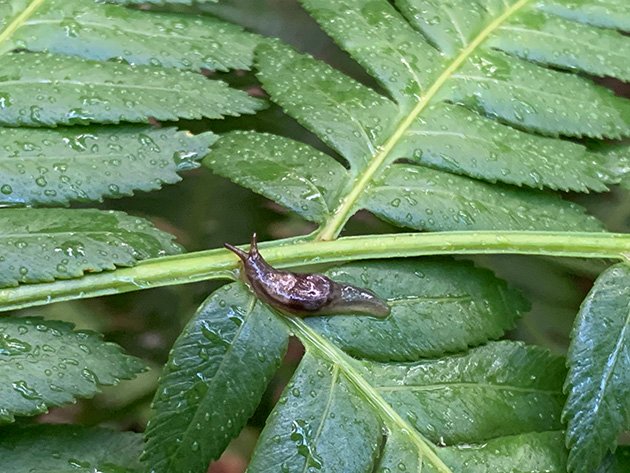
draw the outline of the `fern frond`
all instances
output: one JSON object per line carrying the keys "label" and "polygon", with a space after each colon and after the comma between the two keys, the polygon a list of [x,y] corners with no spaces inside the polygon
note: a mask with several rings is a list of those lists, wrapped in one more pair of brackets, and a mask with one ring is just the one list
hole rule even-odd
{"label": "fern frond", "polygon": [[[322,154],[276,138],[260,135],[229,135],[218,142],[205,163],[217,172],[258,191],[321,225],[319,239],[334,238],[357,210],[365,208],[398,225],[421,230],[496,229],[539,229],[594,230],[600,226],[580,209],[549,194],[482,183],[478,180],[551,190],[602,191],[620,179],[606,157],[570,140],[566,137],[618,138],[630,135],[630,102],[570,71],[628,79],[629,68],[620,58],[630,46],[630,38],[615,31],[592,26],[582,18],[574,21],[569,14],[553,13],[552,2],[507,1],[443,2],[400,0],[395,10],[386,0],[363,2],[356,0],[303,0],[304,6],[331,36],[380,83],[386,94],[378,93],[322,63],[279,44],[258,46],[257,57],[258,76],[274,101],[345,159],[350,167],[345,173],[328,158],[328,166],[336,176],[325,183],[316,163],[326,159]],[[283,171],[282,148],[305,154],[299,170]],[[613,23],[628,13],[621,7],[608,13]],[[292,182],[291,193],[280,194],[283,180]],[[540,40],[546,34],[562,35],[558,42]],[[237,159],[247,170],[221,163]],[[571,52],[565,54],[564,38],[572,41]],[[313,211],[313,201],[319,201],[317,216]],[[511,34],[518,29],[522,44]],[[317,182],[314,189],[311,177],[317,175]],[[599,18],[607,16],[600,7]]]}
{"label": "fern frond", "polygon": [[123,127],[59,128],[53,129],[0,128],[0,142],[4,143],[0,151],[0,205],[7,206],[65,205],[73,201],[101,201],[104,197],[111,198],[132,195],[136,190],[151,191],[181,180],[180,172],[198,167],[198,162],[207,152],[208,147],[217,137],[209,132],[196,136],[170,128],[136,127]]}
{"label": "fern frond", "polygon": [[85,331],[73,331],[72,324],[60,321],[51,321],[33,317],[5,317],[0,320],[0,345],[4,362],[0,365],[0,374],[5,381],[0,388],[0,424],[14,421],[16,416],[31,416],[47,412],[48,408],[75,402],[77,398],[93,397],[101,386],[118,384],[122,379],[130,379],[143,370],[144,366],[140,360],[124,354],[119,346],[103,341],[101,335]]}
{"label": "fern frond", "polygon": [[97,272],[121,266],[131,266],[139,260],[179,253],[182,249],[172,241],[173,237],[157,229],[145,220],[118,212],[89,209],[4,209],[0,213],[0,286],[11,286],[20,283],[33,283],[79,277],[88,272]]}
{"label": "fern frond", "polygon": [[150,116],[158,120],[176,120],[180,118],[220,118],[226,115],[239,115],[243,113],[252,113],[263,106],[261,102],[248,96],[243,92],[232,89],[222,82],[208,80],[201,75],[185,71],[147,66],[131,67],[123,64],[90,61],[56,55],[33,53],[18,53],[0,56],[0,70],[4,71],[0,84],[0,99],[2,103],[1,125],[20,126],[49,126],[95,123],[147,122]]}
{"label": "fern frond", "polygon": [[144,12],[83,0],[14,0],[0,4],[0,54],[17,48],[32,51],[57,53],[97,60],[122,59],[129,63],[197,70],[203,68],[222,71],[233,69],[249,69],[253,56],[253,50],[260,38],[244,31],[237,26],[208,16],[197,16],[173,13]]}

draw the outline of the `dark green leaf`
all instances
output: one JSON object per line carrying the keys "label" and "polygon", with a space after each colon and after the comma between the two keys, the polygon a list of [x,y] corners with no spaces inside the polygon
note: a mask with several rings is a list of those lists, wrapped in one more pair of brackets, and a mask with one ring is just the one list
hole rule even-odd
{"label": "dark green leaf", "polygon": [[86,428],[69,425],[38,425],[24,428],[5,428],[0,430],[0,458],[2,458],[2,470],[8,473],[90,473],[98,472],[107,473],[141,473],[141,468],[138,460],[142,447],[141,435],[130,432],[119,432],[98,428]]}
{"label": "dark green leaf", "polygon": [[251,473],[266,472],[337,471],[347,473],[372,471],[381,444],[384,440],[379,417],[337,366],[333,365],[308,353],[302,360],[299,367],[267,421],[248,469]]}
{"label": "dark green leaf", "polygon": [[252,132],[233,132],[221,137],[211,150],[207,159],[202,162],[215,172],[282,204],[291,209],[308,220],[322,222],[330,217],[338,194],[348,178],[348,174],[344,167],[329,156],[310,147],[283,137]]}
{"label": "dark green leaf", "polygon": [[429,108],[424,115],[424,119],[411,126],[408,132],[410,139],[401,141],[394,152],[398,157],[411,159],[420,164],[458,174],[463,174],[492,182],[498,181],[514,185],[586,192],[590,190],[601,191],[606,190],[605,182],[617,181],[605,166],[605,158],[596,153],[590,152],[583,146],[572,141],[550,138],[523,132],[482,116],[463,107],[442,103]]}
{"label": "dark green leaf", "polygon": [[273,99],[290,115],[307,128],[319,136],[327,144],[343,156],[351,165],[351,170],[356,174],[369,165],[371,156],[377,152],[377,148],[386,138],[399,114],[394,103],[327,65],[308,56],[298,54],[289,47],[276,43],[260,46],[257,50],[258,77]]}
{"label": "dark green leaf", "polygon": [[138,260],[179,253],[182,249],[172,241],[173,237],[153,227],[148,221],[119,212],[88,209],[65,210],[61,209],[2,209],[0,213],[0,286],[9,286],[21,283],[33,283],[78,277],[87,272],[97,272],[122,266],[133,266]]}
{"label": "dark green leaf", "polygon": [[447,458],[447,463],[455,473],[492,473],[553,472],[564,473],[566,469],[566,452],[562,443],[562,431],[553,432],[536,432],[492,439],[481,444],[473,445],[466,444],[459,446],[446,448],[443,455]]}
{"label": "dark green leaf", "polygon": [[232,438],[238,434],[257,406],[270,378],[279,366],[288,342],[288,331],[279,319],[250,293],[243,284],[237,283],[222,287],[207,299],[175,343],[164,371],[153,403],[154,415],[147,428],[145,460],[153,473],[204,472],[209,462],[219,457]]}
{"label": "dark green leaf", "polygon": [[[121,58],[130,63],[198,70],[202,68],[225,71],[229,69],[248,69],[252,62],[253,50],[259,40],[258,36],[245,32],[237,26],[209,17],[169,13],[144,12],[82,0],[44,0],[32,11],[25,10],[34,2],[27,0],[12,0],[5,22],[11,24],[9,36],[0,42],[0,52],[17,48],[78,56],[88,59],[104,60]],[[29,15],[25,18],[18,18],[25,12]],[[0,35],[2,31],[2,20],[0,20]]]}
{"label": "dark green leaf", "polygon": [[[330,346],[326,340],[304,329],[301,322],[292,325],[308,351],[269,418],[247,471],[254,473],[272,471],[305,471],[310,468],[323,471],[363,472],[384,471],[423,471],[450,473],[469,472],[517,472],[564,471],[566,460],[559,420],[562,397],[561,387],[564,368],[562,360],[542,350],[508,342],[492,344],[472,351],[468,354],[410,364],[378,364],[370,362],[358,363]],[[441,448],[430,441],[426,436],[437,440]]]}
{"label": "dark green leaf", "polygon": [[99,391],[99,386],[117,384],[119,380],[132,378],[144,368],[142,362],[135,358],[125,355],[117,345],[104,342],[98,334],[86,331],[72,331],[74,325],[59,321],[48,321],[38,318],[5,318],[0,318],[0,377],[3,381],[0,385],[0,423],[13,421],[15,416],[35,415],[46,412],[48,408],[74,402],[78,398],[91,397]]}
{"label": "dark green leaf", "polygon": [[614,454],[608,454],[596,471],[596,473],[625,473],[630,471],[630,446],[625,446],[623,447],[618,447]]}
{"label": "dark green leaf", "polygon": [[4,143],[0,151],[0,205],[37,205],[66,204],[72,201],[95,201],[107,197],[119,197],[133,194],[135,190],[149,191],[158,189],[165,183],[176,183],[181,179],[177,173],[200,166],[197,161],[205,155],[209,146],[216,138],[211,132],[196,136],[170,128],[161,129],[146,127],[104,127],[77,130],[73,128],[51,130],[45,129],[0,128],[0,142]]}
{"label": "dark green leaf", "polygon": [[584,208],[548,193],[528,191],[502,185],[493,185],[444,172],[407,164],[392,164],[365,194],[363,206],[384,219],[397,225],[420,230],[440,231],[449,230],[482,230],[486,229],[513,230],[564,230],[599,231],[603,229],[601,223],[591,216],[586,215]]}
{"label": "dark green leaf", "polygon": [[569,372],[566,383],[568,399],[562,415],[568,424],[567,433],[567,445],[570,449],[569,470],[578,473],[590,473],[598,466],[608,451],[614,449],[620,432],[630,427],[630,267],[624,263],[610,268],[600,276],[582,305],[575,324],[568,356]]}
{"label": "dark green leaf", "polygon": [[0,111],[0,125],[53,126],[61,124],[118,123],[122,121],[135,122],[147,122],[150,117],[160,120],[176,120],[180,118],[220,118],[227,115],[237,116],[244,113],[252,113],[261,108],[262,102],[248,96],[243,92],[229,88],[224,82],[207,80],[204,76],[190,72],[149,66],[134,66],[110,62],[96,62],[75,58],[35,53],[18,53],[0,56]]}
{"label": "dark green leaf", "polygon": [[469,263],[436,258],[430,259],[360,263],[354,263],[330,270],[327,274],[334,280],[359,286],[369,288],[390,305],[392,312],[385,320],[370,317],[346,316],[314,317],[305,320],[311,327],[353,356],[378,360],[416,360],[422,357],[438,356],[446,352],[463,350],[472,345],[477,345],[501,336],[505,330],[513,327],[520,312],[527,310],[527,304],[518,293],[507,288],[504,282],[496,278],[488,271],[476,268]]}
{"label": "dark green leaf", "polygon": [[595,85],[587,79],[578,76],[543,68],[529,62],[515,58],[497,51],[487,51],[472,57],[457,73],[453,74],[447,92],[449,99],[487,115],[493,116],[517,127],[549,135],[586,136],[598,138],[619,138],[630,135],[630,101],[616,96],[612,91]]}
{"label": "dark green leaf", "polygon": [[560,415],[564,399],[562,386],[566,371],[562,358],[551,354],[545,349],[505,341],[492,343],[471,350],[465,354],[405,364],[364,362],[368,382],[397,412],[426,437],[437,444],[455,445],[470,442],[480,442],[494,438],[515,435],[525,432],[538,432],[561,429]]}

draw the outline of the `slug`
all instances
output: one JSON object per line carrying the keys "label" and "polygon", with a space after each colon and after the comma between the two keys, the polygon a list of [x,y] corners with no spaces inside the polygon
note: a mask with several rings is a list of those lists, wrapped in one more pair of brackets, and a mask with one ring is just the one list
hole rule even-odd
{"label": "slug", "polygon": [[257,297],[283,313],[304,316],[342,314],[361,314],[379,317],[386,317],[390,312],[390,307],[369,290],[350,285],[336,282],[321,274],[313,273],[296,273],[288,271],[276,270],[265,261],[258,251],[256,233],[252,237],[250,249],[248,253],[226,242],[225,247],[236,254],[242,260],[243,266],[242,275]]}

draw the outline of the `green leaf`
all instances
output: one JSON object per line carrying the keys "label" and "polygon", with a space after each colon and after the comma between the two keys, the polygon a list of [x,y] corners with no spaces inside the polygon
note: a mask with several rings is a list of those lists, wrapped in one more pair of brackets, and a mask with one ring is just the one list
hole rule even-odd
{"label": "green leaf", "polygon": [[419,230],[442,231],[466,229],[481,230],[491,228],[505,230],[517,229],[530,230],[542,229],[571,231],[577,229],[588,231],[599,231],[604,228],[595,218],[587,215],[582,207],[562,200],[557,196],[542,192],[526,191],[503,185],[493,185],[422,167],[405,164],[393,164],[383,172],[366,194],[364,206],[377,215],[394,224]]}
{"label": "green leaf", "polygon": [[569,19],[576,22],[607,28],[617,29],[625,31],[630,31],[630,10],[629,6],[626,2],[617,0],[576,0],[569,2],[565,0],[547,0],[536,4],[538,9]]}
{"label": "green leaf", "polygon": [[630,369],[630,267],[625,264],[618,264],[605,271],[598,279],[582,305],[575,324],[568,356],[569,372],[566,383],[568,397],[563,416],[567,423],[567,445],[570,449],[569,471],[579,473],[590,473],[598,466],[608,451],[615,448],[618,435],[622,430],[630,428],[630,384],[628,376]]}
{"label": "green leaf", "polygon": [[346,316],[316,317],[305,319],[308,325],[354,357],[385,361],[390,360],[416,360],[422,357],[438,356],[446,352],[460,351],[502,336],[504,331],[513,327],[519,314],[527,309],[527,304],[518,293],[508,288],[504,282],[496,278],[488,271],[476,268],[468,262],[437,258],[430,259],[395,261],[382,261],[348,264],[328,271],[327,275],[336,281],[369,288],[390,305],[392,312],[385,320],[368,317]]}
{"label": "green leaf", "polygon": [[[449,89],[450,99],[487,115],[495,116],[510,124],[543,134],[603,138],[619,138],[630,135],[630,101],[618,97],[610,90],[595,85],[587,79],[581,77],[543,68],[500,52],[487,51],[471,59],[452,78]],[[569,94],[569,91],[579,91],[579,95]],[[588,116],[583,110],[589,110]]]}
{"label": "green leaf", "polygon": [[530,11],[524,11],[513,20],[500,28],[497,35],[488,42],[490,46],[530,61],[570,70],[577,70],[597,76],[610,76],[625,81],[630,81],[630,64],[625,60],[630,54],[630,39],[617,31],[598,28],[569,21],[546,13]]}
{"label": "green leaf", "polygon": [[147,66],[133,66],[110,62],[96,62],[75,58],[35,53],[18,53],[0,56],[0,68],[3,74],[0,78],[0,125],[53,126],[61,124],[118,123],[122,121],[135,122],[147,122],[150,117],[160,120],[176,120],[180,118],[220,118],[227,115],[237,116],[244,113],[252,113],[261,108],[262,102],[248,96],[243,92],[229,88],[224,82],[208,80],[201,75],[190,72]]}
{"label": "green leaf", "polygon": [[331,216],[332,208],[343,184],[348,179],[348,174],[344,167],[325,154],[310,147],[279,136],[249,132],[231,132],[221,137],[203,163],[219,175],[226,177],[243,186],[251,189],[293,210],[308,220],[322,222]]}
{"label": "green leaf", "polygon": [[258,36],[245,32],[237,26],[211,17],[169,13],[145,12],[81,0],[13,0],[3,7],[9,11],[0,14],[0,40],[0,52],[21,49],[70,55],[97,60],[122,59],[132,64],[140,64],[196,70],[202,68],[225,71],[231,69],[248,69],[252,62],[254,48],[259,41]]}
{"label": "green leaf", "polygon": [[39,318],[5,318],[0,318],[0,378],[4,380],[0,387],[0,423],[13,421],[15,416],[29,416],[47,412],[48,408],[74,402],[78,398],[91,397],[99,391],[99,386],[116,384],[122,379],[130,379],[143,370],[143,363],[138,359],[125,355],[117,345],[104,342],[99,334],[87,331],[73,331],[73,325],[65,322],[44,320]]}
{"label": "green leaf", "polygon": [[[618,98],[609,91],[577,77],[553,71],[492,50],[493,41],[505,26],[527,14],[530,2],[523,0],[506,3],[484,0],[474,7],[463,0],[451,2],[447,5],[419,0],[398,0],[403,15],[419,32],[414,34],[420,39],[425,34],[437,48],[432,48],[422,38],[420,43],[413,42],[407,28],[398,33],[405,19],[385,1],[374,1],[365,9],[361,0],[302,0],[303,4],[328,33],[375,77],[401,103],[415,104],[419,97],[462,103],[522,128],[556,134],[617,137],[630,134],[630,103]],[[589,48],[588,39],[579,43],[583,30],[570,31],[575,53],[596,61],[602,53]],[[620,35],[613,44],[623,49],[629,40]],[[397,56],[403,59],[397,68],[387,67]],[[368,43],[357,38],[371,36]],[[409,52],[410,43],[419,45]],[[449,37],[451,45],[445,44],[444,37]],[[435,56],[438,50],[445,58]],[[393,48],[392,54],[383,54]]]}
{"label": "green leaf", "polygon": [[[472,443],[483,449],[482,443],[499,439],[506,444],[486,453],[495,463],[508,465],[496,451],[523,451],[539,441],[538,451],[548,450],[538,460],[527,460],[525,472],[535,472],[535,465],[548,464],[567,457],[558,434],[559,444],[534,439],[514,440],[514,436],[559,430],[564,372],[563,360],[543,350],[511,342],[494,343],[460,354],[410,363],[380,362],[354,359],[335,346],[334,333],[344,333],[343,325],[318,332],[318,318],[305,319],[277,316],[263,305],[241,282],[221,287],[204,303],[176,343],[154,401],[155,414],[148,427],[145,459],[153,472],[202,471],[212,459],[216,459],[252,413],[286,348],[288,329],[306,346],[307,354],[267,422],[249,471],[297,471],[310,467],[340,471],[371,471],[377,460],[386,464],[389,450],[410,452],[416,461],[420,457],[427,467],[446,473],[451,462],[467,462],[466,457],[435,445],[446,445],[458,449]],[[338,281],[358,282],[385,297],[385,281],[393,281],[392,294],[401,300],[435,279],[435,285],[426,293],[445,298],[455,289],[472,292],[480,313],[477,322],[486,328],[473,327],[474,309],[470,309],[470,327],[480,335],[477,344],[502,331],[501,323],[512,324],[515,312],[523,307],[522,300],[489,274],[466,263],[432,260],[421,262],[402,261],[343,266],[328,273]],[[363,331],[392,337],[378,340],[381,352],[367,358],[397,359],[398,344],[412,344],[417,335],[404,333],[413,328],[410,319],[406,325],[395,307],[388,320],[373,320],[373,327],[362,327]],[[338,447],[340,436],[351,444],[353,455]],[[453,327],[458,310],[441,314]],[[446,329],[432,335],[436,340],[449,337]],[[342,316],[332,316],[326,319],[343,320]],[[466,349],[466,345],[456,345],[453,349]],[[406,312],[411,315],[414,300]]]}
{"label": "green leaf", "polygon": [[179,253],[182,249],[172,241],[173,237],[155,228],[145,220],[119,212],[88,209],[2,209],[0,213],[0,286],[11,286],[20,283],[32,283],[79,277],[85,273],[114,269],[118,266],[133,266],[138,260]]}
{"label": "green leaf", "polygon": [[[305,7],[329,35],[374,77],[387,95],[370,89],[329,66],[274,42],[259,45],[255,56],[260,80],[273,101],[337,152],[349,166],[343,183],[337,182],[338,166],[329,158],[328,163],[336,176],[317,197],[327,202],[315,209],[306,197],[312,194],[307,181],[326,159],[320,153],[269,135],[249,136],[239,161],[248,163],[245,171],[231,169],[235,138],[213,150],[205,164],[220,173],[292,209],[305,218],[321,224],[315,238],[323,241],[335,238],[356,211],[366,208],[395,224],[421,230],[504,229],[593,230],[601,227],[578,207],[546,194],[482,184],[476,181],[568,191],[602,191],[620,179],[605,157],[565,137],[619,138],[630,135],[630,102],[574,72],[628,77],[628,64],[619,58],[630,45],[629,39],[615,31],[589,26],[590,18],[608,19],[615,24],[628,10],[605,1],[591,11],[585,1],[554,9],[557,2],[499,1],[485,0],[474,4],[461,0],[445,3],[420,0],[398,0],[395,7],[385,0],[301,0]],[[311,156],[318,155],[317,166],[304,162],[297,173],[291,169],[281,173],[281,153],[288,148]],[[291,192],[282,192],[282,180],[291,181]],[[517,28],[524,39],[518,42],[509,34]],[[543,41],[541,37],[561,34],[560,41]],[[408,178],[404,184],[388,181],[389,177]],[[273,176],[268,170],[268,161],[275,163]],[[468,178],[453,178],[454,173]]]}
{"label": "green leaf", "polygon": [[[521,186],[586,192],[590,190],[601,191],[607,190],[604,182],[615,180],[606,167],[604,158],[581,145],[567,140],[560,140],[523,132],[483,117],[463,107],[443,103],[427,108],[421,126],[412,126],[408,132],[413,138],[397,144],[396,154],[423,165],[494,182],[498,181]],[[448,130],[454,126],[458,127],[456,131]]]}
{"label": "green leaf", "polygon": [[153,473],[174,473],[206,470],[209,462],[216,459],[243,427],[256,408],[270,379],[280,364],[288,343],[288,331],[278,318],[249,292],[241,282],[222,287],[206,300],[175,343],[160,381],[153,404],[154,414],[147,427],[146,438],[147,443],[144,458]]}
{"label": "green leaf", "polygon": [[[464,354],[432,360],[423,360],[413,363],[377,363],[365,361],[366,379],[383,398],[388,403],[417,430],[434,443],[454,445],[531,432],[561,430],[560,414],[564,400],[562,385],[566,370],[560,357],[551,355],[546,349],[505,341],[492,343],[471,350]],[[541,417],[540,412],[546,412],[547,416]]]}
{"label": "green leaf", "polygon": [[503,473],[540,472],[566,472],[566,453],[562,444],[562,431],[554,432],[537,432],[493,439],[478,445],[470,445],[466,444],[445,449],[445,456],[448,455],[452,472],[481,473]]}
{"label": "green leaf", "polygon": [[313,470],[318,471],[368,472],[373,471],[373,464],[383,441],[380,419],[359,392],[338,368],[307,353],[267,421],[248,469],[252,473],[267,471],[288,472]]}
{"label": "green leaf", "polygon": [[29,205],[65,205],[72,201],[100,201],[104,197],[119,197],[131,195],[137,190],[148,191],[159,189],[165,183],[173,184],[181,180],[178,172],[193,169],[199,166],[197,161],[207,153],[208,146],[217,138],[210,132],[196,136],[170,128],[161,129],[148,127],[102,127],[77,130],[72,128],[50,130],[46,129],[0,128],[0,141],[4,144],[0,150],[0,204],[6,206]]}
{"label": "green leaf", "polygon": [[21,428],[5,428],[0,431],[0,456],[2,460],[2,467],[6,472],[17,473],[90,473],[98,471],[112,473],[141,473],[141,468],[138,460],[142,445],[141,435],[130,432],[120,432],[99,428],[87,428],[70,425],[37,425]]}
{"label": "green leaf", "polygon": [[[358,362],[345,355],[309,329],[299,320],[291,319],[291,325],[308,351],[266,423],[248,470],[253,473],[268,471],[300,471],[312,468],[323,471],[365,472],[380,471],[434,471],[446,473],[463,471],[516,472],[513,461],[516,457],[519,472],[564,471],[566,456],[558,428],[562,398],[562,360],[542,350],[509,342],[497,343],[473,350],[468,354],[408,364]],[[440,442],[441,448],[430,441],[431,436]]]}
{"label": "green leaf", "polygon": [[[600,8],[602,20],[614,23],[614,11],[618,9],[619,19],[629,18],[630,12],[626,9],[624,13],[620,1],[603,2],[584,1],[580,2],[561,2],[549,1],[526,4],[503,22],[487,40],[487,46],[536,63],[571,70],[576,70],[598,76],[611,76],[624,80],[630,79],[630,66],[622,59],[630,53],[630,39],[615,31],[589,26],[584,15],[574,10],[575,16],[567,15],[569,9],[579,5]],[[452,55],[469,45],[502,5],[497,2],[488,1],[472,4],[463,0],[454,0],[447,4],[425,0],[396,0],[403,13],[441,50]],[[564,3],[565,10],[563,14],[559,3]]]}

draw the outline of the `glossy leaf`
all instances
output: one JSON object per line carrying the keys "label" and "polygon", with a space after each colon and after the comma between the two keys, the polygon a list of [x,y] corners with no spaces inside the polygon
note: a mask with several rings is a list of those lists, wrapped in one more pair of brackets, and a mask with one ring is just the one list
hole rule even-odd
{"label": "glossy leaf", "polygon": [[5,24],[5,36],[0,42],[0,53],[16,49],[64,54],[97,60],[123,59],[129,63],[197,70],[201,68],[225,71],[229,69],[248,69],[252,62],[253,50],[260,38],[245,31],[238,27],[214,18],[172,13],[145,12],[83,0],[41,0],[34,9],[29,9],[34,2],[27,0],[11,0],[4,8],[8,10],[4,20],[0,19],[0,39]]}
{"label": "glossy leaf", "polygon": [[142,471],[138,460],[142,445],[141,435],[131,432],[121,432],[100,428],[88,428],[71,425],[36,425],[22,428],[5,428],[0,430],[0,455],[2,459],[2,468],[13,473],[85,473],[98,471],[105,473],[138,473]]}
{"label": "glossy leaf", "polygon": [[[363,362],[367,371],[365,377],[379,394],[416,429],[433,442],[450,445],[520,434],[526,432],[561,430],[560,414],[564,400],[562,385],[566,371],[561,358],[550,354],[547,350],[511,342],[495,342],[470,350],[467,354],[409,363],[385,363]],[[541,416],[539,412],[547,412],[547,416]]]}
{"label": "glossy leaf", "polygon": [[377,215],[397,225],[420,230],[438,231],[467,229],[472,230],[496,229],[505,230],[519,229],[526,230],[561,230],[570,231],[578,228],[587,231],[598,231],[603,229],[601,224],[594,218],[586,215],[584,209],[577,205],[563,201],[559,197],[546,193],[521,190],[502,185],[493,185],[422,167],[405,164],[392,164],[375,182],[365,197],[364,206]]}
{"label": "glossy leaf", "polygon": [[336,198],[348,176],[344,167],[327,155],[308,146],[279,136],[249,132],[233,132],[222,136],[213,148],[204,163],[219,175],[230,178],[234,181],[292,209],[308,220],[321,222],[330,217]]}
{"label": "glossy leaf", "polygon": [[141,259],[152,258],[180,252],[181,248],[172,241],[173,237],[155,228],[145,220],[119,212],[88,209],[3,209],[0,213],[0,286],[11,286],[20,283],[33,283],[78,277],[87,272],[96,272],[114,269],[118,266],[131,266]]}
{"label": "glossy leaf", "polygon": [[146,191],[156,190],[166,183],[172,184],[181,180],[178,172],[196,168],[199,160],[207,153],[207,148],[217,138],[210,132],[196,136],[170,128],[162,129],[146,127],[103,127],[77,130],[73,128],[51,130],[47,129],[0,128],[0,140],[3,144],[0,150],[0,204],[7,206],[67,204],[72,201],[96,201],[108,197],[119,197],[131,195],[137,190]]}
{"label": "glossy leaf", "polygon": [[391,314],[384,320],[371,317],[346,316],[316,317],[305,319],[308,325],[352,356],[377,360],[416,360],[420,358],[438,356],[446,352],[454,352],[498,338],[507,330],[513,327],[520,313],[527,309],[527,304],[517,292],[508,288],[504,282],[494,277],[489,271],[476,268],[470,263],[437,258],[431,259],[354,263],[330,270],[327,274],[333,280],[371,289],[391,307]]}
{"label": "glossy leaf", "polygon": [[267,421],[248,469],[252,473],[267,471],[289,472],[315,470],[321,471],[366,472],[373,471],[374,462],[384,439],[378,415],[337,367],[307,353],[302,360],[299,367]]}
{"label": "glossy leaf", "polygon": [[630,39],[617,31],[598,28],[568,20],[546,13],[530,11],[524,11],[507,24],[503,25],[496,36],[488,42],[492,47],[528,60],[570,70],[577,70],[597,76],[610,76],[625,81],[630,81],[630,65],[624,59],[630,55]]}
{"label": "glossy leaf", "polygon": [[222,287],[204,302],[174,345],[153,402],[154,415],[147,428],[146,436],[147,444],[144,458],[153,473],[204,472],[210,461],[218,458],[233,437],[237,435],[254,412],[270,379],[280,364],[288,343],[288,331],[281,321],[240,283]]}
{"label": "glossy leaf", "polygon": [[[385,0],[363,1],[301,0],[304,6],[328,34],[375,78],[388,95],[378,93],[325,64],[277,43],[260,45],[255,56],[260,80],[273,101],[337,152],[350,165],[343,186],[332,182],[334,201],[316,212],[305,198],[307,185],[298,185],[298,191],[278,196],[283,180],[299,181],[294,171],[280,172],[278,163],[273,176],[247,153],[237,159],[249,162],[245,174],[229,167],[234,150],[225,147],[212,151],[207,164],[225,176],[256,190],[320,225],[318,239],[334,239],[351,216],[364,207],[396,225],[422,230],[500,229],[596,230],[599,223],[585,216],[580,208],[545,194],[481,184],[475,180],[565,191],[602,191],[620,179],[606,157],[564,137],[618,138],[630,135],[630,102],[572,71],[628,78],[627,62],[619,59],[630,46],[629,38],[612,30],[598,28],[605,18],[617,25],[628,11],[614,2],[604,2],[591,9],[586,1],[562,6],[552,0],[540,2],[486,0],[472,4],[463,0],[445,3],[427,0],[398,0],[395,7]],[[256,160],[280,162],[282,147],[299,148],[262,134],[256,138]],[[559,41],[545,41],[546,35],[557,35]],[[320,154],[303,150],[306,155]],[[395,181],[406,177],[404,184]]]}
{"label": "glossy leaf", "polygon": [[[543,351],[508,342],[493,344],[473,350],[469,354],[410,364],[378,364],[371,362],[358,363],[330,346],[327,341],[300,328],[297,334],[306,345],[307,353],[269,418],[261,436],[248,470],[253,473],[268,471],[300,471],[312,468],[323,471],[365,472],[380,471],[434,471],[447,472],[472,471],[514,472],[515,459],[519,472],[563,471],[566,459],[560,431],[546,431],[550,426],[558,427],[561,402],[562,360]],[[442,437],[440,428],[424,422],[428,418],[433,420],[449,416],[449,428],[459,430],[458,436]],[[450,391],[458,402],[439,401],[449,398]],[[441,444],[438,448],[426,435],[433,437]],[[494,407],[495,414],[487,416]]]}
{"label": "glossy leaf", "polygon": [[49,321],[37,318],[5,318],[0,318],[0,378],[4,380],[0,387],[0,423],[13,421],[15,416],[30,416],[47,412],[48,408],[74,402],[78,398],[91,397],[99,391],[100,386],[117,384],[121,379],[131,379],[144,368],[140,360],[123,354],[117,345],[104,342],[98,334],[86,331],[72,331],[74,325],[59,321]]}
{"label": "glossy leaf", "polygon": [[220,118],[227,115],[237,116],[244,113],[252,113],[261,108],[261,102],[248,96],[243,92],[229,88],[224,82],[207,80],[202,75],[184,71],[147,66],[133,66],[110,62],[96,62],[75,58],[35,53],[18,53],[0,56],[0,69],[4,75],[0,79],[0,125],[48,126],[92,123],[147,122],[150,117],[160,120],[176,120],[180,118]]}
{"label": "glossy leaf", "polygon": [[566,384],[568,399],[563,414],[567,424],[567,445],[571,450],[569,458],[569,469],[573,472],[591,472],[598,466],[607,452],[615,448],[619,432],[630,428],[630,384],[628,374],[630,370],[630,267],[623,263],[610,268],[600,276],[582,305],[575,324],[568,356],[569,372]]}

